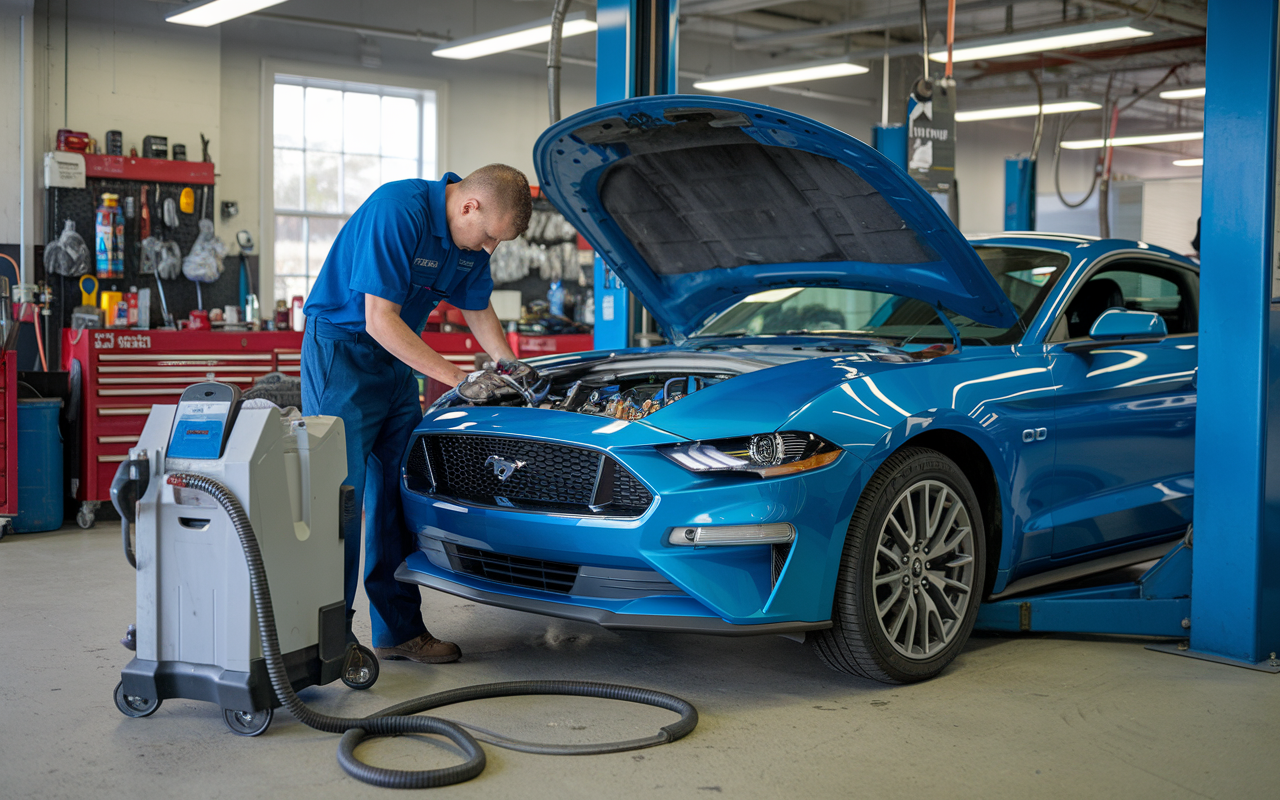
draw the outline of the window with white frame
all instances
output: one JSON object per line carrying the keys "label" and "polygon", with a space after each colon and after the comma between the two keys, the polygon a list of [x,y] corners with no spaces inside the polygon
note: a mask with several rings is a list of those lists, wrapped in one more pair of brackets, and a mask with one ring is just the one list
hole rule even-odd
{"label": "window with white frame", "polygon": [[273,101],[274,275],[276,300],[307,295],[341,226],[376,188],[386,182],[408,178],[437,178],[437,131],[436,92],[276,75]]}

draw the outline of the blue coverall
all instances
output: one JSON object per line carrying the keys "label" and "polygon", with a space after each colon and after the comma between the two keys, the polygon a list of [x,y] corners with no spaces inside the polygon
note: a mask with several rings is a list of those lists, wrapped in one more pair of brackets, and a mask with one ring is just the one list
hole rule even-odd
{"label": "blue coverall", "polygon": [[[405,180],[388,183],[376,190],[344,225],[333,243],[304,308],[307,320],[301,359],[303,414],[341,416],[345,424],[349,483],[365,510],[365,590],[370,602],[374,647],[392,647],[424,634],[419,587],[396,582],[393,572],[416,548],[415,536],[404,525],[400,494],[400,463],[412,432],[422,417],[417,379],[413,371],[377,343],[365,330],[365,294],[371,294],[402,306],[401,317],[413,331],[420,333],[430,312],[443,299],[463,310],[487,309],[492,289],[488,252],[457,249],[451,238],[445,213],[445,185],[461,179],[449,172],[439,181]],[[345,542],[345,601],[350,618],[358,579],[359,537],[349,536]]]}

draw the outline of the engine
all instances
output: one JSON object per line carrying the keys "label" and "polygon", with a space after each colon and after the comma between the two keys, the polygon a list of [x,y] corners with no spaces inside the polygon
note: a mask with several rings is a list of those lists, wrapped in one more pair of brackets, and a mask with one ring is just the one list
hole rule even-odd
{"label": "engine", "polygon": [[569,384],[552,385],[545,399],[537,407],[569,411],[626,420],[641,419],[703,388],[731,377],[727,375],[708,375],[651,373],[645,375],[611,381],[576,380]]}
{"label": "engine", "polygon": [[[698,391],[765,365],[732,358],[678,359],[646,358],[642,359],[611,358],[597,362],[547,368],[532,387],[521,387],[512,382],[508,388],[487,405],[526,407],[557,410],[625,420],[642,419]],[[452,391],[440,398],[433,408],[438,409],[469,405],[467,401]]]}

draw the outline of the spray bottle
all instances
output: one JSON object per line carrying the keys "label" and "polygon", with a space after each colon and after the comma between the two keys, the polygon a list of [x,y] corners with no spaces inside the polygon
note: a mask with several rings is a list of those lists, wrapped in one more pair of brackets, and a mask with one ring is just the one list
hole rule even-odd
{"label": "spray bottle", "polygon": [[97,210],[95,231],[96,273],[99,278],[112,278],[115,245],[115,213],[118,208],[118,195],[106,193],[101,196],[101,204]]}

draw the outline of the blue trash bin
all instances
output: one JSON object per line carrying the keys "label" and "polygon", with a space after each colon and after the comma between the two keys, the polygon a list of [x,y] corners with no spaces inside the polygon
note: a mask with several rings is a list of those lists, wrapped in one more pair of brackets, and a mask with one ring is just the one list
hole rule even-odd
{"label": "blue trash bin", "polygon": [[35,398],[31,399],[18,399],[18,514],[12,521],[14,531],[18,533],[38,532],[56,530],[62,526],[64,507],[62,492],[63,480],[63,448],[58,423],[62,400],[58,398]]}

